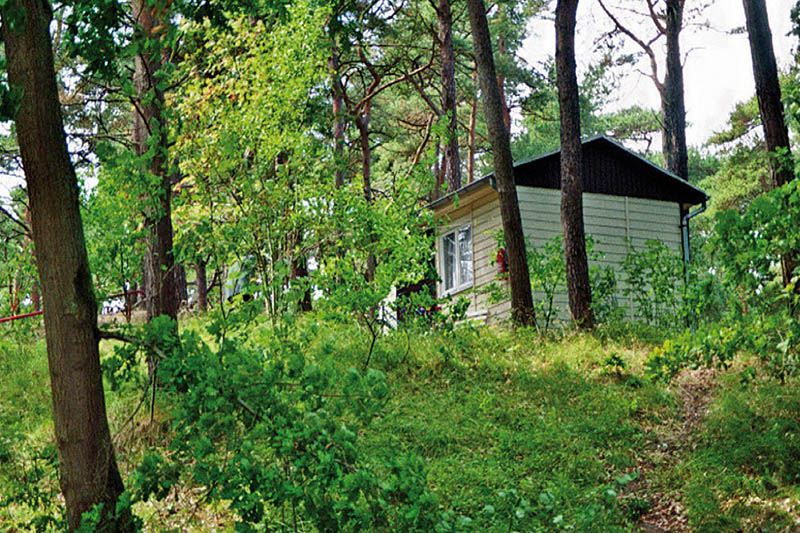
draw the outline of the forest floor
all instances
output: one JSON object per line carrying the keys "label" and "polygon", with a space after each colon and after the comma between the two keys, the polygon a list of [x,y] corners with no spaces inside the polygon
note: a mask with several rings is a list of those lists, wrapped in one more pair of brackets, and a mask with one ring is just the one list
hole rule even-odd
{"label": "forest floor", "polygon": [[[667,385],[652,383],[644,377],[644,362],[653,345],[634,334],[604,331],[589,335],[568,333],[543,340],[531,332],[513,333],[500,329],[485,328],[446,334],[401,332],[378,339],[372,364],[386,374],[391,392],[391,401],[360,436],[360,451],[377,464],[407,452],[425,458],[428,485],[444,508],[471,519],[472,531],[545,531],[567,529],[578,531],[800,531],[800,383],[794,379],[782,384],[756,371],[759,363],[743,355],[727,370],[686,370]],[[0,333],[0,372],[7,377],[0,383],[0,530],[26,530],[19,525],[59,509],[44,343],[32,331],[24,334],[3,329]],[[142,392],[132,384],[107,393],[107,405],[121,470],[130,475],[145,450],[165,449],[170,439],[170,396],[159,396],[152,426],[146,406],[123,428]],[[137,510],[149,531],[232,531],[234,518],[224,503],[204,501],[205,489],[186,480],[162,501],[139,504]],[[321,321],[308,328],[307,356],[326,363],[333,373],[362,364],[368,338],[354,326]],[[185,327],[202,329],[202,319],[189,319]],[[250,337],[257,344],[261,335],[256,330]]]}

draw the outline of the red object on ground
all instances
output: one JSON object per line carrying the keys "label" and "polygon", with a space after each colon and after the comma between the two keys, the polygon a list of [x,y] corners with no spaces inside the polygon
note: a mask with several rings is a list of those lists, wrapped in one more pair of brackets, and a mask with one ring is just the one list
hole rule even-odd
{"label": "red object on ground", "polygon": [[8,322],[20,319],[22,319],[34,316],[42,315],[44,311],[38,311],[17,315],[8,317],[0,318],[0,323]]}

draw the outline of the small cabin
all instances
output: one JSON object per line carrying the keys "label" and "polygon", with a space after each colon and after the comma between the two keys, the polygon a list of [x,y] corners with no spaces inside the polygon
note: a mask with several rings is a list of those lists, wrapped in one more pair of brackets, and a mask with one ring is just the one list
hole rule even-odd
{"label": "small cabin", "polygon": [[[705,206],[708,196],[701,190],[605,136],[598,136],[583,141],[583,206],[585,233],[593,239],[595,249],[602,257],[597,264],[612,266],[618,279],[617,299],[622,308],[631,309],[632,304],[623,295],[622,264],[631,247],[642,248],[647,240],[659,240],[688,261],[688,216],[695,206]],[[495,322],[510,317],[510,301],[490,302],[488,295],[479,289],[498,281],[496,233],[502,228],[498,196],[494,175],[487,175],[430,204],[441,224],[436,231],[435,261],[439,279],[436,286],[437,297],[462,296],[469,299],[468,318]],[[514,176],[526,245],[538,247],[562,232],[560,217],[560,151],[553,151],[514,165]],[[569,317],[567,296],[564,292],[555,296],[557,316],[563,320]]]}

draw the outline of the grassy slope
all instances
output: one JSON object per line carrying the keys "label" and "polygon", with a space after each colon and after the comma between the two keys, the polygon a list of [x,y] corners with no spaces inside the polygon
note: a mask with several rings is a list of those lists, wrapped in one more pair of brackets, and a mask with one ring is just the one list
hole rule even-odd
{"label": "grassy slope", "polygon": [[[800,389],[795,382],[782,385],[764,379],[742,383],[735,369],[719,376],[709,416],[681,436],[684,412],[680,386],[665,388],[638,378],[648,346],[584,335],[545,340],[528,333],[517,335],[489,328],[478,332],[462,331],[453,336],[396,334],[379,340],[373,364],[388,374],[393,400],[363,435],[364,453],[378,464],[409,451],[426,458],[429,483],[445,507],[473,519],[472,531],[526,531],[563,525],[586,531],[634,531],[637,516],[660,497],[680,501],[694,529],[702,531],[789,530],[800,513],[797,503],[800,492]],[[46,363],[43,343],[16,342],[5,331],[0,339],[0,370],[5,376],[0,385],[0,527],[31,513],[31,506],[2,506],[13,497],[32,493],[34,487],[50,493],[57,487],[40,457],[52,457]],[[366,338],[352,327],[324,324],[307,326],[308,354],[336,370],[361,364],[365,356]],[[224,524],[227,517],[215,509],[196,509],[188,503],[171,502],[166,506],[143,509],[153,530],[165,527],[156,514],[175,513],[199,530],[211,528],[210,519]],[[125,471],[134,466],[143,447],[161,441],[145,431],[131,430],[120,450],[120,463]],[[137,391],[109,394],[108,403],[113,429],[120,425],[138,399]],[[623,488],[617,481],[620,475],[636,471],[643,475]],[[624,369],[606,362],[611,354],[625,362]],[[54,506],[33,505],[37,512],[54,510]],[[161,405],[161,417],[166,418],[169,406]],[[32,484],[37,468],[42,479]],[[259,343],[257,331],[250,342]]]}

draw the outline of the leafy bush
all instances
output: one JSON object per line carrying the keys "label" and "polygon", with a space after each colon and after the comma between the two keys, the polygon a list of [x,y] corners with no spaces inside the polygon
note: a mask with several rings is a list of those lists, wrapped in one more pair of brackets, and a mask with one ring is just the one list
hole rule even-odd
{"label": "leafy bush", "polygon": [[721,212],[715,217],[715,229],[710,245],[720,269],[719,273],[737,298],[737,304],[733,309],[738,315],[762,312],[773,312],[779,307],[787,304],[780,277],[780,260],[782,256],[799,252],[800,243],[800,181],[794,180],[785,185],[755,198],[743,213],[732,210]]}
{"label": "leafy bush", "polygon": [[623,294],[632,299],[634,306],[634,317],[655,326],[662,327],[676,327],[680,318],[681,295],[683,267],[682,259],[659,240],[647,240],[643,249],[637,249],[631,245],[629,251],[623,260],[622,267],[626,277],[626,283],[623,289]]}
{"label": "leafy bush", "polygon": [[295,329],[276,329],[261,348],[248,348],[236,340],[226,339],[216,351],[202,341],[196,333],[188,332],[181,339],[179,347],[160,363],[163,387],[169,391],[175,417],[169,455],[148,453],[131,479],[130,489],[136,500],[166,497],[182,471],[197,485],[208,487],[207,499],[228,501],[230,510],[238,516],[237,530],[249,531],[261,524],[278,524],[285,520],[310,524],[319,531],[350,531],[388,528],[398,531],[433,531],[439,516],[436,498],[426,489],[424,465],[418,457],[399,455],[386,464],[374,464],[361,457],[358,444],[358,433],[378,415],[389,398],[385,374],[373,369],[363,374],[351,368],[340,385],[334,383],[330,368],[324,368],[307,360]]}
{"label": "leafy bush", "polygon": [[[556,235],[538,248],[531,243],[526,246],[527,260],[538,326],[546,333],[555,322],[559,310],[555,303],[557,295],[566,293],[566,267],[563,248],[563,236]],[[590,262],[589,272],[592,295],[592,305],[597,322],[604,322],[621,317],[621,310],[616,299],[617,281],[613,267],[596,264],[604,258],[602,253],[596,250],[592,236],[587,236],[586,241],[587,255]],[[508,292],[501,284],[493,283],[485,290],[489,295],[490,301],[499,301],[509,298]],[[498,231],[495,237],[498,249],[504,246],[502,231]]]}

